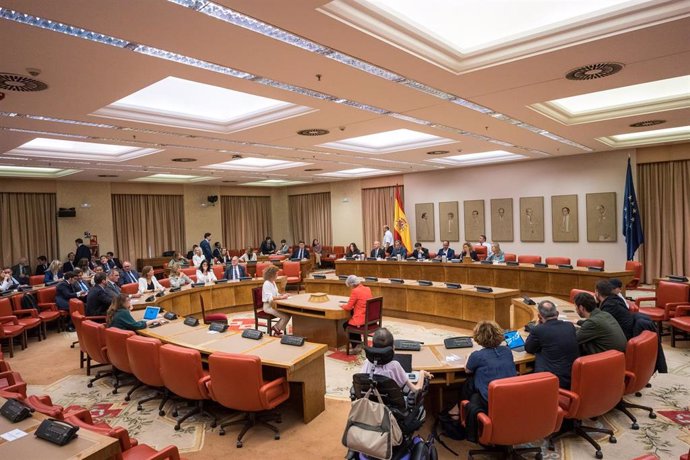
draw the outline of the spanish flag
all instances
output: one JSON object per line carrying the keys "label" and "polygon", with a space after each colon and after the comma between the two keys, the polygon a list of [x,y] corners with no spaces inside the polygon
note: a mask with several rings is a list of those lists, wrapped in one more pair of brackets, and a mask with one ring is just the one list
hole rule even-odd
{"label": "spanish flag", "polygon": [[400,240],[402,244],[407,250],[408,254],[412,252],[413,248],[411,241],[409,224],[405,214],[402,200],[400,194],[400,189],[396,184],[395,197],[394,228],[394,236],[396,240]]}

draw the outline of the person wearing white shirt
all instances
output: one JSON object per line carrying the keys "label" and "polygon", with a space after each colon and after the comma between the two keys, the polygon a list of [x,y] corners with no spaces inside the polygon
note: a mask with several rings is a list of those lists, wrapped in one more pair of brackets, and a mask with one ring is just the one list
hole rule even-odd
{"label": "person wearing white shirt", "polygon": [[390,231],[390,227],[386,224],[384,227],[384,235],[383,240],[384,246],[388,247],[393,246],[394,242],[394,240],[392,232]]}
{"label": "person wearing white shirt", "polygon": [[199,268],[200,265],[202,261],[206,260],[200,247],[196,247],[194,251],[194,254],[192,258],[193,264],[195,267]]}
{"label": "person wearing white shirt", "polygon": [[210,267],[207,260],[204,259],[201,263],[196,272],[197,279],[197,283],[203,283],[207,284],[211,282],[215,282],[217,280],[216,276],[214,272]]}
{"label": "person wearing white shirt", "polygon": [[481,234],[483,235],[479,235],[479,240],[478,244],[479,246],[483,246],[487,248],[487,253],[490,252],[491,252],[491,244],[488,243],[485,235]]}
{"label": "person wearing white shirt", "polygon": [[277,323],[273,328],[273,335],[279,336],[283,334],[287,325],[291,318],[291,315],[278,311],[274,307],[273,301],[288,298],[288,294],[280,294],[275,282],[277,277],[278,269],[276,266],[271,266],[266,268],[263,274],[264,282],[262,290],[263,311],[271,315],[275,316],[279,319]]}
{"label": "person wearing white shirt", "polygon": [[141,276],[138,281],[138,294],[142,294],[149,291],[158,292],[163,292],[165,289],[158,281],[154,275],[154,271],[152,266],[145,266],[142,270]]}
{"label": "person wearing white shirt", "polygon": [[257,261],[257,257],[256,254],[251,247],[248,247],[245,252],[239,258],[239,260],[244,262]]}
{"label": "person wearing white shirt", "polygon": [[17,286],[20,284],[18,280],[13,277],[12,270],[10,267],[5,267],[0,278],[1,282],[0,283],[0,291],[5,291],[9,289],[13,285]]}

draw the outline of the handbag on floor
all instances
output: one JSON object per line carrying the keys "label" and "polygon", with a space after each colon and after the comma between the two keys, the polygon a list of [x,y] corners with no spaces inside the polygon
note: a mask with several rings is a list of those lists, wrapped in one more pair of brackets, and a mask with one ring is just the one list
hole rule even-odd
{"label": "handbag on floor", "polygon": [[[402,432],[390,409],[385,406],[377,389],[374,387],[369,389],[363,397],[353,402],[342,440],[343,445],[356,452],[380,459],[390,459],[392,455],[392,448],[400,444],[402,440]],[[369,400],[369,396],[373,393],[379,402]]]}

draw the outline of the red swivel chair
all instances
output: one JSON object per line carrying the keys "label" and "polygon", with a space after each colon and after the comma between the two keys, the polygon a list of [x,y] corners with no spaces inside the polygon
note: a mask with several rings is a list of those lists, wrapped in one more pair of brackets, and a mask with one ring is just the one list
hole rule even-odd
{"label": "red swivel chair", "polygon": [[284,274],[287,278],[287,286],[296,285],[299,293],[300,291],[302,280],[301,267],[301,263],[298,261],[284,261],[282,265],[283,270]]}
{"label": "red swivel chair", "polygon": [[266,268],[273,266],[273,263],[269,262],[260,262],[256,264],[255,271],[256,269],[255,276],[256,278],[260,278],[263,277],[263,274]]}
{"label": "red swivel chair", "polygon": [[171,445],[166,447],[158,451],[146,444],[140,444],[124,452],[122,456],[123,460],[181,460],[177,446]]}
{"label": "red swivel chair", "polygon": [[587,293],[595,297],[595,293],[591,291],[584,290],[578,289],[571,289],[569,299],[572,304],[574,301],[575,296],[579,293]]}
{"label": "red swivel chair", "polygon": [[258,321],[263,320],[265,321],[265,326],[267,330],[267,334],[271,335],[273,331],[272,326],[272,320],[276,318],[276,317],[263,311],[262,287],[254,287],[252,291],[253,306],[255,319],[255,329],[258,330],[260,326],[264,326]]}
{"label": "red swivel chair", "polygon": [[171,288],[171,286],[169,278],[162,278],[164,279],[160,279],[159,282],[161,285],[162,286],[167,289]]}
{"label": "red swivel chair", "polygon": [[[603,415],[616,407],[621,400],[624,393],[625,363],[625,355],[615,349],[604,352],[578,358],[572,363],[571,390],[558,389],[561,395],[559,403],[566,412],[566,419],[572,419],[574,423],[573,430],[577,435],[585,439],[596,449],[595,456],[599,459],[603,458],[600,445],[588,435],[589,431],[608,434],[610,443],[617,442],[612,430],[607,429],[584,426],[582,421]],[[553,442],[558,439],[570,433],[570,431],[565,431],[552,435],[549,439],[549,449],[554,450]]]}
{"label": "red swivel chair", "polygon": [[33,275],[29,277],[29,285],[32,286],[40,285],[45,283],[45,276],[43,275]]}
{"label": "red swivel chair", "polygon": [[220,280],[223,279],[225,270],[225,265],[219,265],[217,264],[212,266],[212,269],[216,277],[216,279]]}
{"label": "red swivel chair", "polygon": [[[165,416],[164,406],[170,398],[170,392],[165,386],[160,371],[160,350],[162,343],[157,339],[133,335],[126,340],[126,347],[130,365],[133,375],[143,384],[150,388],[154,388],[156,393],[144,399],[138,401],[137,410],[143,410],[143,404],[149,401],[157,399],[162,399],[159,408],[159,416]],[[126,398],[130,398],[133,393],[138,387],[135,386],[127,393]]]}
{"label": "red swivel chair", "polygon": [[[478,413],[479,443],[483,446],[495,446],[481,450],[469,450],[469,457],[491,453],[502,453],[505,458],[522,458],[521,454],[531,452],[537,454],[536,458],[542,458],[541,447],[514,448],[513,446],[538,440],[546,437],[560,429],[565,412],[559,405],[559,380],[554,374],[547,372],[531,374],[495,380],[489,384],[489,400],[488,413]],[[530,407],[530,416],[515,424],[515,415],[525,408]],[[464,426],[466,415],[466,407],[469,401],[463,401],[461,417]]]}
{"label": "red swivel chair", "polygon": [[24,335],[23,340],[26,345],[27,341],[27,334],[29,330],[36,330],[38,339],[40,342],[42,339],[42,335],[41,326],[42,322],[35,309],[21,309],[13,310],[10,299],[6,298],[0,298],[0,317],[14,316],[17,318],[18,324],[24,327]]}
{"label": "red swivel chair", "polygon": [[[94,322],[95,321],[86,320],[81,323],[81,334],[80,347],[83,346],[82,350],[89,356],[91,360],[103,365],[107,365],[111,364],[108,355],[105,340],[105,325]],[[112,370],[108,370],[97,372],[95,377],[91,379],[87,385],[89,388],[93,387],[93,383],[97,380],[114,374]]]}
{"label": "red swivel chair", "polygon": [[113,427],[104,422],[94,423],[92,416],[88,411],[83,414],[75,415],[74,413],[64,417],[64,421],[79,427],[99,434],[117,439],[120,446],[120,453],[115,456],[116,460],[124,459],[122,454],[133,447],[138,445],[138,441],[130,437],[126,429],[119,426]]}
{"label": "red swivel chair", "polygon": [[26,347],[26,338],[24,333],[25,327],[19,323],[18,318],[12,314],[7,316],[0,316],[0,343],[3,339],[7,339],[9,343],[9,348],[10,358],[14,357],[14,338],[19,336],[22,350]]}
{"label": "red swivel chair", "polygon": [[519,255],[516,260],[520,263],[541,263],[542,261],[542,257],[538,255]]}
{"label": "red swivel chair", "polygon": [[26,389],[27,385],[23,380],[20,374],[11,370],[8,365],[0,358],[0,390],[20,394],[24,398],[26,398]]}
{"label": "red swivel chair", "polygon": [[63,331],[63,321],[68,315],[68,311],[62,310],[58,310],[55,302],[56,292],[56,287],[54,286],[39,289],[36,293],[38,307],[41,312],[39,316],[46,312],[46,317],[42,317],[44,323],[48,322],[57,321],[58,332]]}
{"label": "red swivel chair", "polygon": [[476,253],[479,261],[486,259],[488,254],[488,250],[486,246],[478,245],[477,246],[473,246],[473,249]]}
{"label": "red swivel chair", "polygon": [[278,429],[267,421],[281,421],[280,414],[271,414],[267,417],[257,417],[257,413],[272,410],[288,399],[290,394],[289,385],[285,377],[281,377],[271,381],[264,381],[262,374],[262,364],[260,358],[256,356],[225,353],[216,352],[210,355],[209,360],[210,375],[205,378],[204,382],[213,400],[228,408],[241,411],[247,413],[242,420],[234,420],[227,423],[221,423],[219,432],[220,436],[225,434],[225,427],[237,424],[245,424],[237,439],[236,447],[243,447],[242,439],[246,432],[258,423],[272,430],[276,440],[280,439],[280,434]]}
{"label": "red swivel chair", "polygon": [[[214,322],[219,322],[224,324],[228,324],[228,319],[226,314],[222,313],[209,313],[204,316],[203,321],[204,319],[204,324],[210,324]],[[202,309],[205,313],[204,300],[204,296],[200,294],[199,298]]]}
{"label": "red swivel chair", "polygon": [[675,317],[670,319],[671,331],[671,346],[675,347],[677,340],[689,340],[690,332],[690,304],[685,305],[679,305],[676,309]]}
{"label": "red swivel chair", "polygon": [[84,368],[84,363],[86,363],[86,375],[90,377],[92,368],[101,367],[106,364],[92,364],[91,358],[85,350],[85,345],[83,344],[82,323],[87,320],[90,320],[97,323],[105,321],[105,316],[93,316],[87,317],[83,315],[83,304],[82,306],[82,310],[77,309],[72,312],[72,321],[75,328],[80,349],[80,368]]}
{"label": "red swivel chair", "polygon": [[557,256],[553,257],[546,257],[545,259],[545,263],[549,265],[570,265],[571,263],[571,259],[567,257],[564,257]]}
{"label": "red swivel chair", "polygon": [[37,412],[58,420],[64,420],[65,417],[73,416],[84,417],[90,411],[80,406],[69,406],[66,408],[60,405],[54,405],[49,395],[44,395],[40,396],[34,395],[29,395],[23,402],[25,403]]}
{"label": "red swivel chair", "polygon": [[181,273],[182,272],[189,276],[196,275],[196,267],[188,267],[190,268],[185,268],[181,269]]}
{"label": "red swivel chair", "polygon": [[[212,418],[211,428],[216,426],[216,417],[205,410],[205,403],[210,397],[202,379],[208,375],[203,369],[200,351],[168,344],[160,347],[160,374],[166,388],[176,395],[184,399],[195,401],[196,407],[188,412],[178,419],[174,429],[180,431],[181,424],[192,415],[200,414]],[[176,404],[171,415],[176,418],[179,412]]]}
{"label": "red swivel chair", "polygon": [[686,284],[667,281],[660,281],[657,287],[655,297],[643,297],[637,298],[638,305],[645,301],[655,301],[655,307],[640,307],[640,313],[643,313],[658,324],[658,330],[661,335],[662,331],[662,325],[663,321],[668,321],[675,316],[676,307],[680,305],[689,303],[690,289],[690,285]]}
{"label": "red swivel chair", "polygon": [[625,271],[633,271],[634,273],[632,281],[626,285],[626,289],[637,289],[639,285],[641,279],[642,269],[642,264],[637,261],[627,261],[625,265]]}
{"label": "red swivel chair", "polygon": [[[104,335],[108,358],[113,368],[113,375],[115,379],[113,394],[118,394],[118,387],[129,385],[142,386],[141,382],[136,381],[132,381],[133,372],[130,365],[126,345],[127,339],[135,335],[134,331],[123,330],[115,327],[105,328]],[[128,383],[122,384],[121,381],[123,374],[130,377]],[[129,401],[129,397],[126,396],[124,400]]]}
{"label": "red swivel chair", "polygon": [[[382,327],[383,297],[374,297],[366,301],[365,322],[362,326],[353,326],[347,323],[346,334],[358,334],[362,336],[362,340],[356,343],[362,343],[363,345],[367,345],[369,336]],[[346,353],[350,355],[350,340],[347,340]]]}
{"label": "red swivel chair", "polygon": [[[659,341],[658,335],[651,331],[644,331],[640,334],[630,339],[627,344],[625,355],[626,364],[625,383],[625,395],[635,394],[637,396],[641,396],[640,392],[648,383],[655,372]],[[616,408],[626,414],[632,421],[632,429],[636,430],[639,429],[636,418],[627,408],[634,408],[647,410],[651,419],[657,418],[653,408],[628,402],[622,398]]]}
{"label": "red swivel chair", "polygon": [[128,284],[123,284],[121,287],[121,293],[126,294],[133,295],[138,293],[138,283],[126,283]]}
{"label": "red swivel chair", "polygon": [[505,262],[516,262],[517,260],[517,255],[512,253],[504,253],[504,258]]}
{"label": "red swivel chair", "polygon": [[605,261],[603,259],[583,258],[581,259],[577,259],[576,264],[576,266],[581,267],[595,267],[599,268],[604,269],[605,265]]}

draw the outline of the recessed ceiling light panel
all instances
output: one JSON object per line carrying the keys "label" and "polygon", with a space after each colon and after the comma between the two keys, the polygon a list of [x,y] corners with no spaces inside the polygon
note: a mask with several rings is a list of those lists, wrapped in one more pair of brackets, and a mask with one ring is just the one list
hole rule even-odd
{"label": "recessed ceiling light panel", "polygon": [[679,127],[661,129],[630,133],[625,133],[597,138],[597,140],[611,147],[620,148],[665,143],[677,142],[690,140],[690,126],[683,126]]}
{"label": "recessed ceiling light panel", "polygon": [[320,147],[351,151],[372,154],[381,154],[454,143],[458,141],[421,132],[405,129],[388,131],[331,142],[319,145]]}
{"label": "recessed ceiling light panel", "polygon": [[142,182],[154,182],[177,183],[192,183],[206,181],[216,179],[213,177],[190,175],[170,174],[159,173],[139,178],[131,179],[131,181]]}
{"label": "recessed ceiling light panel", "polygon": [[266,179],[268,180],[257,181],[244,183],[241,185],[250,186],[260,186],[279,187],[295,185],[302,184],[306,182],[300,181],[296,181],[276,179]]}
{"label": "recessed ceiling light panel", "polygon": [[6,153],[7,154],[20,155],[28,157],[88,161],[121,162],[148,155],[161,151],[156,149],[122,145],[43,138],[38,137]]}
{"label": "recessed ceiling light panel", "polygon": [[205,166],[203,168],[228,170],[249,171],[272,171],[309,165],[311,163],[265,158],[246,157],[222,163]]}
{"label": "recessed ceiling light panel", "polygon": [[442,158],[430,159],[424,161],[453,166],[462,166],[481,165],[490,163],[510,161],[518,160],[526,157],[522,155],[504,151],[490,151],[488,152],[484,152],[456,155]]}
{"label": "recessed ceiling light panel", "polygon": [[0,177],[14,177],[37,178],[54,178],[61,177],[81,172],[80,170],[39,167],[29,167],[9,165],[0,165]]}
{"label": "recessed ceiling light panel", "polygon": [[346,178],[355,178],[371,176],[395,173],[398,171],[389,170],[385,170],[372,168],[353,168],[355,169],[350,169],[332,172],[317,174],[319,176],[329,177]]}

